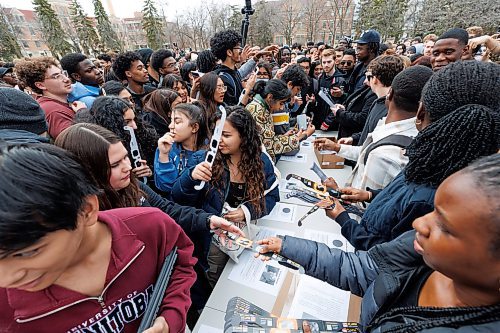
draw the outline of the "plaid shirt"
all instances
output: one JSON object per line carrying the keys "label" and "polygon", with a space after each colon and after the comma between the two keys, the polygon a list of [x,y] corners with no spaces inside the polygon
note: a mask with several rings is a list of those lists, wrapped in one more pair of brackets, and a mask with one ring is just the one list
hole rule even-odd
{"label": "plaid shirt", "polygon": [[382,189],[388,185],[402,170],[408,162],[408,158],[404,155],[405,149],[392,145],[383,145],[371,151],[365,165],[364,162],[365,154],[368,146],[390,135],[396,134],[407,136],[414,138],[418,133],[415,124],[415,118],[398,121],[385,124],[385,117],[379,121],[373,132],[368,135],[362,147],[346,145],[342,145],[338,155],[348,159],[357,160],[357,164],[354,168],[345,185],[361,189],[365,189],[368,187],[372,189]]}

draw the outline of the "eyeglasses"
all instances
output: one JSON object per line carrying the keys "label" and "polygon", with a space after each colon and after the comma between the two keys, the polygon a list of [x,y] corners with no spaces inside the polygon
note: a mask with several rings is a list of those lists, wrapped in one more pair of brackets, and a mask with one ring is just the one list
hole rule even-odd
{"label": "eyeglasses", "polygon": [[260,77],[262,76],[267,77],[269,77],[269,74],[266,72],[257,72],[256,75]]}
{"label": "eyeglasses", "polygon": [[344,66],[346,65],[350,65],[349,66],[353,64],[353,62],[351,61],[341,61],[340,64]]}
{"label": "eyeglasses", "polygon": [[168,65],[164,67],[161,68],[174,68],[178,67],[178,63],[176,61],[175,63],[171,63]]}
{"label": "eyeglasses", "polygon": [[223,85],[217,85],[217,90],[225,92],[227,91],[227,86]]}
{"label": "eyeglasses", "polygon": [[67,71],[65,70],[64,70],[60,73],[54,74],[49,77],[45,77],[45,79],[61,80],[59,81],[61,81],[68,78],[69,76]]}

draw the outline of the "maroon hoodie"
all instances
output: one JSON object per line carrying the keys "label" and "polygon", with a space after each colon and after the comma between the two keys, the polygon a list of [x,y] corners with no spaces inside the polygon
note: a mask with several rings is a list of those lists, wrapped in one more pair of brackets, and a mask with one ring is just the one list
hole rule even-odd
{"label": "maroon hoodie", "polygon": [[41,96],[36,99],[45,113],[45,115],[48,125],[48,131],[50,136],[55,140],[60,133],[65,129],[73,124],[73,120],[75,113],[68,103],[64,103],[52,98]]}
{"label": "maroon hoodie", "polygon": [[[141,208],[133,207],[106,211],[99,214],[99,221],[107,224],[112,234],[111,256],[106,278],[105,287],[101,295],[97,297],[92,297],[55,285],[38,292],[31,292],[14,289],[0,289],[0,332],[83,332],[93,333],[124,332],[136,332],[153,289],[154,284],[165,259],[174,246],[178,246],[178,258],[160,309],[161,314],[169,324],[171,333],[185,332],[186,312],[191,304],[189,291],[196,278],[193,268],[196,261],[192,256],[193,244],[178,225],[167,215],[155,208]],[[93,278],[90,271],[88,278]]]}

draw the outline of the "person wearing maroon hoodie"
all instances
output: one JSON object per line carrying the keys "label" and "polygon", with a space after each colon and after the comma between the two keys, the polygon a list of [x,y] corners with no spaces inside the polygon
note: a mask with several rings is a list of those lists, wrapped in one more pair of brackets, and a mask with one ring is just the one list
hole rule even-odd
{"label": "person wearing maroon hoodie", "polygon": [[38,96],[36,99],[45,113],[47,122],[49,126],[49,135],[54,139],[66,128],[72,125],[75,112],[86,107],[84,103],[76,101],[70,104],[67,101],[69,93],[72,91],[71,80],[68,76],[67,72],[62,70],[57,60],[51,57],[38,57],[21,61],[16,64],[16,71],[20,80]]}
{"label": "person wearing maroon hoodie", "polygon": [[85,169],[66,150],[47,144],[30,145],[0,145],[0,182],[2,186],[0,193],[0,332],[115,332],[136,333],[152,294],[153,288],[167,255],[177,246],[178,257],[153,326],[144,333],[175,333],[184,332],[190,300],[189,289],[196,279],[193,267],[196,261],[192,256],[193,244],[178,225],[167,215],[155,208],[124,208],[99,212],[97,195],[101,192]]}

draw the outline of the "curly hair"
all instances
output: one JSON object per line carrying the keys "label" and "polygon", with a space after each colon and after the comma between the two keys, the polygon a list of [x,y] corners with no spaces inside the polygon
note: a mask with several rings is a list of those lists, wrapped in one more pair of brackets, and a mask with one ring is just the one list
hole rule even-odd
{"label": "curly hair", "polygon": [[281,79],[283,81],[286,83],[291,82],[293,87],[299,86],[303,88],[308,86],[309,84],[309,79],[307,75],[303,70],[298,64],[293,64],[288,67],[283,73]]}
{"label": "curly hair", "polygon": [[497,123],[498,114],[494,114],[492,110],[482,105],[468,104],[432,123],[419,133],[406,150],[409,161],[405,169],[406,180],[418,184],[425,184],[436,187],[444,181],[447,177],[463,168],[473,161],[480,157],[489,155],[497,152],[500,133]]}
{"label": "curly hair", "polygon": [[[227,107],[227,115],[226,122],[228,122],[238,131],[241,141],[240,147],[241,153],[241,159],[237,166],[242,175],[246,185],[246,200],[250,202],[256,213],[258,215],[265,210],[265,201],[264,196],[266,179],[264,175],[264,165],[261,156],[261,142],[257,128],[256,122],[249,112],[240,106]],[[223,175],[225,169],[228,165],[231,156],[225,155],[218,151],[212,168],[213,181],[217,186],[217,188],[222,188],[221,184],[224,180]]]}
{"label": "curly hair", "polygon": [[237,31],[233,30],[225,30],[216,33],[210,40],[210,44],[211,50],[215,57],[220,60],[225,61],[227,57],[227,50],[231,50],[235,47],[241,42],[242,36]]}
{"label": "curly hair", "polygon": [[216,65],[217,61],[217,60],[211,50],[203,50],[198,54],[198,58],[196,60],[196,64],[199,71],[203,73],[207,73],[213,71]]}
{"label": "curly hair", "polygon": [[62,57],[60,60],[61,65],[63,69],[67,71],[70,78],[72,74],[77,73],[78,73],[79,63],[89,58],[83,54],[79,53],[71,53]]}
{"label": "curly hair", "polygon": [[153,69],[157,72],[159,73],[160,68],[163,66],[163,63],[166,58],[174,57],[174,54],[169,50],[165,49],[161,49],[159,50],[158,50],[153,53],[152,54],[150,58],[150,64]]}
{"label": "curly hair", "polygon": [[139,205],[140,197],[144,194],[139,188],[134,172],[130,174],[130,183],[126,188],[118,190],[113,189],[110,184],[111,168],[108,153],[110,145],[122,142],[126,148],[127,145],[114,133],[96,124],[80,123],[69,127],[62,132],[57,138],[54,143],[55,145],[73,153],[85,168],[89,172],[96,183],[104,191],[99,197],[99,206],[100,210],[107,210],[116,208],[135,207]]}
{"label": "curly hair", "polygon": [[399,56],[395,55],[381,55],[372,60],[369,64],[367,70],[371,71],[372,75],[376,77],[385,87],[390,87],[395,76],[399,73],[404,70],[404,62]]}
{"label": "curly hair", "polygon": [[138,53],[129,51],[118,55],[114,62],[112,66],[114,74],[121,80],[126,80],[127,78],[125,72],[129,70],[130,70],[131,66],[134,61],[142,61],[140,56]]}
{"label": "curly hair", "polygon": [[[128,132],[123,128],[126,124],[123,117],[125,112],[129,109],[133,109],[131,105],[121,98],[113,96],[108,96],[104,97],[98,97],[94,102],[90,111],[91,116],[93,117],[94,123],[99,125],[109,130],[117,135],[125,144],[131,159],[130,151],[130,147],[129,143],[131,138]],[[147,124],[142,122],[141,117],[136,117],[135,120],[137,127],[135,134],[138,142],[139,150],[141,153],[141,157],[147,161],[148,165],[154,165],[154,157],[157,144],[159,137],[154,128]]]}
{"label": "curly hair", "polygon": [[46,70],[53,66],[60,67],[56,59],[52,57],[39,57],[19,61],[16,63],[15,68],[18,78],[23,84],[25,86],[29,87],[34,92],[38,94],[42,94],[42,90],[38,88],[35,84],[37,82],[43,82],[45,79]]}

